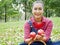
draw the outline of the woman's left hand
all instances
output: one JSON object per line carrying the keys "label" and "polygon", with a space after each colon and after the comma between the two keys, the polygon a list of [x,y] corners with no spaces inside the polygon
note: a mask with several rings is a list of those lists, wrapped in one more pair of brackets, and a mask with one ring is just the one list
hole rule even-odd
{"label": "woman's left hand", "polygon": [[46,37],[43,37],[42,40],[46,42],[47,41]]}
{"label": "woman's left hand", "polygon": [[43,37],[42,36],[37,34],[36,36],[36,40],[42,40]]}

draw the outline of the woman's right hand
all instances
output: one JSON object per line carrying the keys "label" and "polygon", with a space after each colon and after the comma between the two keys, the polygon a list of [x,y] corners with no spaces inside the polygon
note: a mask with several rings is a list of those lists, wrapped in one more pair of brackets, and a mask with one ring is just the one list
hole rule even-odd
{"label": "woman's right hand", "polygon": [[25,40],[25,44],[26,42],[28,44],[32,39],[33,38],[29,38]]}

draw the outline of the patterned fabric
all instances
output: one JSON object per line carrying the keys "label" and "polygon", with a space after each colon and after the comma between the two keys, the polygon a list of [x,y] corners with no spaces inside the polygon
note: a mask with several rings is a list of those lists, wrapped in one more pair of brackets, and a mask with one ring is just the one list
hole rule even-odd
{"label": "patterned fabric", "polygon": [[[36,24],[38,23],[34,20],[34,17],[31,17],[30,20],[33,24],[34,28],[37,30],[41,29],[44,30],[46,38],[48,38],[45,40],[49,40],[51,33],[53,25],[51,20],[47,19],[49,18],[42,17],[42,20],[40,24]],[[29,36],[31,29],[29,23],[28,22],[30,21],[26,21],[25,25],[24,26],[24,40],[28,38],[29,38]],[[41,25],[41,26],[40,27],[40,25]]]}

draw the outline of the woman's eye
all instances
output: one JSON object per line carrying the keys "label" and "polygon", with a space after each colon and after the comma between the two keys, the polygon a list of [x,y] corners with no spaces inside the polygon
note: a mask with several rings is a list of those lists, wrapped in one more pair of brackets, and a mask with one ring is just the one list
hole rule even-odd
{"label": "woman's eye", "polygon": [[42,10],[42,8],[39,8],[39,10]]}
{"label": "woman's eye", "polygon": [[34,8],[34,10],[37,10],[37,8]]}
{"label": "woman's eye", "polygon": [[42,10],[42,8],[34,8],[34,10],[38,10],[36,9],[41,10]]}

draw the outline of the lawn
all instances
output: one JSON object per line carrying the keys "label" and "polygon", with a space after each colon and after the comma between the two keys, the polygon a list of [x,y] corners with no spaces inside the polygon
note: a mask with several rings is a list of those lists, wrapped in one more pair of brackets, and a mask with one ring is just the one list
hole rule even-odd
{"label": "lawn", "polygon": [[[19,42],[20,44],[23,40],[23,36],[21,35],[24,35],[23,26],[25,21],[23,20],[24,21],[14,22],[5,22],[7,23],[2,22],[2,24],[0,21],[0,45],[18,45]],[[59,17],[55,17],[51,18],[53,17],[49,18],[52,20],[54,25],[53,28],[51,36],[52,41],[59,40],[60,38],[60,34],[59,36],[60,32],[60,18]]]}

